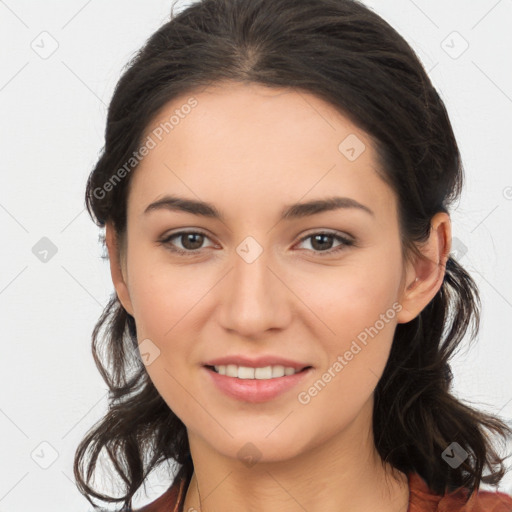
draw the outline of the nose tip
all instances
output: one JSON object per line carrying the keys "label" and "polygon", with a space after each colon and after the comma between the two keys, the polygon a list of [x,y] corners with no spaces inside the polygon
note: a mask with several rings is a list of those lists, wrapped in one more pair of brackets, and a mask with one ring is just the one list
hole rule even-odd
{"label": "nose tip", "polygon": [[288,302],[287,296],[289,292],[280,279],[276,277],[276,273],[271,267],[262,246],[254,237],[248,236],[237,246],[237,255],[234,266],[230,271],[230,275],[222,289],[221,307],[222,311],[222,323],[226,329],[236,331],[245,337],[256,337],[258,333],[272,329],[281,329],[286,323],[290,316],[286,310]]}

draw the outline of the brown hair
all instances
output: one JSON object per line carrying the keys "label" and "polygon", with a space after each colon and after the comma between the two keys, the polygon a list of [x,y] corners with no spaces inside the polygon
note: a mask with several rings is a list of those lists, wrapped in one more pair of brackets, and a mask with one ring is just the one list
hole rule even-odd
{"label": "brown hair", "polygon": [[[202,0],[190,5],[155,32],[132,60],[119,81],[109,107],[103,151],[87,182],[86,203],[90,215],[100,227],[111,220],[120,239],[126,231],[127,194],[132,172],[117,173],[141,146],[143,133],[157,112],[173,98],[223,80],[258,83],[270,87],[290,87],[318,95],[372,136],[380,158],[379,172],[397,194],[403,254],[417,253],[416,244],[428,238],[431,218],[439,211],[446,211],[462,190],[463,172],[460,155],[445,107],[413,50],[387,22],[355,0]],[[448,360],[468,332],[473,339],[479,328],[480,301],[475,282],[452,256],[446,264],[444,281],[438,293],[417,317],[405,324],[397,324],[389,360],[375,390],[373,425],[376,447],[382,459],[404,473],[417,472],[438,495],[462,486],[477,490],[481,482],[498,484],[506,470],[485,429],[508,439],[512,430],[497,417],[475,410],[450,394],[452,375]],[[111,393],[108,413],[89,431],[76,450],[74,468],[78,489],[87,497],[132,506],[132,498],[152,470],[162,461],[177,461],[180,476],[190,476],[193,469],[185,426],[159,395],[137,354],[136,321],[124,310],[115,292],[93,331],[93,357]],[[102,494],[89,485],[101,450],[105,449],[126,487],[122,498]],[[454,469],[443,460],[442,452],[454,441],[468,452],[468,458]],[[483,468],[488,467],[491,474],[483,476]]]}

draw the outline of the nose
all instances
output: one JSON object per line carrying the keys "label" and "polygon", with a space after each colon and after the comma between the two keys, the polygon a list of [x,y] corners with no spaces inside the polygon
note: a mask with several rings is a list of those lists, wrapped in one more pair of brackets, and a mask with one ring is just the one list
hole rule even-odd
{"label": "nose", "polygon": [[293,294],[286,282],[286,277],[276,261],[270,257],[270,251],[263,250],[254,260],[255,254],[249,255],[256,249],[250,246],[247,253],[243,253],[243,246],[233,253],[232,266],[227,276],[223,279],[218,291],[219,313],[220,322],[227,331],[235,331],[240,336],[246,338],[256,338],[271,329],[283,329],[289,322],[292,316]]}

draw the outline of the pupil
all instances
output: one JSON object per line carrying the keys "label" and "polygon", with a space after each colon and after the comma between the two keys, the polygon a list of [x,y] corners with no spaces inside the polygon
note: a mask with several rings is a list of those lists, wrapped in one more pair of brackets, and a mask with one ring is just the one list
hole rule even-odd
{"label": "pupil", "polygon": [[[313,242],[312,244],[314,248],[319,249],[323,249],[327,248],[328,250],[330,244],[327,242],[325,242],[325,239],[330,239],[331,235],[323,234],[318,234],[320,235],[315,235],[313,238]],[[323,239],[324,241],[322,246],[322,242],[320,242],[320,247],[315,247],[316,243],[318,239],[322,240]]]}
{"label": "pupil", "polygon": [[[203,239],[203,235],[199,234],[190,233],[185,235],[185,242],[183,245],[187,248],[193,250],[191,249],[196,249],[201,247]],[[187,246],[187,245],[191,239],[192,241],[192,246]],[[193,238],[198,238],[199,240],[194,243]]]}

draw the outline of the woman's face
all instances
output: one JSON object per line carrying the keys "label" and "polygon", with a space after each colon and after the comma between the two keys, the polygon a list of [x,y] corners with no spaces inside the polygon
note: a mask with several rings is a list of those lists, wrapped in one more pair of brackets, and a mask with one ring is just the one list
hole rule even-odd
{"label": "woman's face", "polygon": [[[115,286],[125,308],[135,317],[140,348],[150,377],[166,402],[187,427],[189,435],[227,457],[257,456],[261,461],[285,460],[337,437],[355,421],[369,427],[374,390],[386,364],[397,322],[409,321],[416,313],[408,310],[401,294],[415,277],[402,263],[396,197],[388,185],[378,177],[376,153],[368,136],[318,97],[302,92],[229,82],[171,101],[148,127],[145,137],[146,153],[132,178],[128,200],[126,249],[122,283],[118,279]],[[229,375],[219,375],[206,366],[224,362]],[[186,208],[163,202],[169,196],[190,202]],[[283,376],[281,367],[309,368],[297,374]],[[322,201],[340,197],[336,208],[326,208]],[[194,214],[189,207],[192,202],[206,202],[209,206],[194,207]]]}

